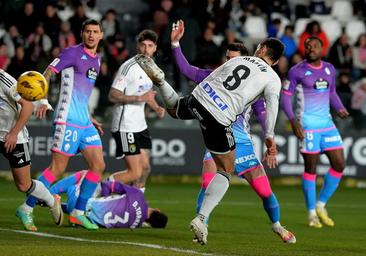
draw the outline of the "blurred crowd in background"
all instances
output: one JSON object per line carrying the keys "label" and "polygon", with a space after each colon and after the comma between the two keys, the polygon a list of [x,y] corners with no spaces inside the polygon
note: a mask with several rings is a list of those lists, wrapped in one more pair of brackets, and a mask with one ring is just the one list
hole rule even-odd
{"label": "blurred crowd in background", "polygon": [[[351,114],[351,118],[347,120],[335,120],[341,131],[351,129],[362,130],[366,129],[366,0],[246,0],[83,0],[1,0],[0,5],[0,68],[5,70],[16,78],[25,71],[32,70],[43,72],[48,64],[65,48],[81,42],[80,33],[82,23],[90,17],[102,22],[105,37],[100,49],[102,60],[101,69],[91,101],[91,112],[102,121],[106,123],[110,121],[108,93],[116,71],[123,62],[136,54],[136,36],[142,29],[149,28],[158,33],[159,39],[156,60],[165,72],[167,78],[182,95],[190,92],[194,85],[187,81],[177,70],[171,58],[170,34],[172,23],[180,19],[184,20],[186,27],[185,34],[180,43],[187,60],[192,64],[204,68],[215,68],[225,61],[226,46],[235,41],[243,41],[251,53],[257,45],[265,37],[277,37],[286,45],[285,53],[276,69],[281,79],[285,80],[289,68],[304,58],[304,40],[313,34],[320,37],[324,44],[323,58],[332,63],[337,70],[337,91],[343,103]],[[56,78],[50,85],[49,100],[51,104],[56,104],[59,88]],[[282,128],[289,128],[282,122],[278,122]],[[285,120],[284,116],[280,114],[279,119]]]}

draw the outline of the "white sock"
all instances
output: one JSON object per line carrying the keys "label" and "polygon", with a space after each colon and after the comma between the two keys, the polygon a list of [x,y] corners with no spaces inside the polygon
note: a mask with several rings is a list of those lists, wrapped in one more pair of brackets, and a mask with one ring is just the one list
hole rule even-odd
{"label": "white sock", "polygon": [[204,216],[204,218],[208,218],[210,214],[216,206],[221,200],[225,194],[229,187],[230,174],[220,171],[218,171],[206,189],[205,194],[205,195],[199,214],[202,221],[202,216]]}
{"label": "white sock", "polygon": [[27,213],[32,213],[33,211],[33,207],[30,206],[25,203],[24,203],[20,206],[22,210]]}
{"label": "white sock", "polygon": [[146,188],[144,187],[138,189],[143,193],[145,192]]}
{"label": "white sock", "polygon": [[75,216],[79,215],[83,215],[84,213],[84,211],[76,209],[73,209],[70,215]]}
{"label": "white sock", "polygon": [[159,89],[164,102],[167,109],[171,109],[175,108],[179,99],[179,97],[178,95],[168,82],[165,81],[163,85],[158,86]]}
{"label": "white sock", "polygon": [[316,203],[316,207],[324,208],[326,204],[323,202],[319,201]]}
{"label": "white sock", "polygon": [[317,214],[316,215],[316,210],[314,209],[308,211],[309,216],[316,216]]}
{"label": "white sock", "polygon": [[32,180],[33,182],[33,188],[30,189],[32,190],[27,193],[45,202],[48,206],[52,207],[54,204],[54,199],[50,192],[41,181],[36,180]]}
{"label": "white sock", "polygon": [[281,225],[279,221],[278,221],[274,223],[272,223],[272,229],[276,229],[281,227]]}

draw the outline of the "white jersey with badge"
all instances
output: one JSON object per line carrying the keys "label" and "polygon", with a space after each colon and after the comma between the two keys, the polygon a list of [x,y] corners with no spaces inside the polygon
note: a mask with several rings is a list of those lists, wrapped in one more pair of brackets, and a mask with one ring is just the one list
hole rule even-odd
{"label": "white jersey with badge", "polygon": [[[0,141],[5,141],[5,137],[15,125],[15,124],[18,119],[20,114],[21,106],[17,103],[21,98],[16,89],[17,81],[10,75],[4,71],[5,70],[0,69]],[[25,126],[19,133],[17,139],[17,144],[25,143],[28,142],[28,132]]]}
{"label": "white jersey with badge", "polygon": [[239,56],[228,61],[216,69],[196,87],[192,93],[195,98],[206,108],[219,123],[228,126],[236,120],[237,115],[241,114],[245,108],[249,106],[262,96],[266,99],[266,137],[273,137],[275,122],[277,117],[279,100],[279,95],[281,88],[281,80],[269,65],[263,60],[257,57],[247,56]]}
{"label": "white jersey with badge", "polygon": [[[119,69],[111,87],[118,90],[125,95],[130,96],[140,96],[152,89],[153,85],[151,80],[136,62],[134,57],[125,62]],[[148,128],[145,118],[145,102],[136,102],[134,103],[116,103],[113,109],[113,119],[111,128],[112,132],[120,131],[125,132],[140,132]]]}

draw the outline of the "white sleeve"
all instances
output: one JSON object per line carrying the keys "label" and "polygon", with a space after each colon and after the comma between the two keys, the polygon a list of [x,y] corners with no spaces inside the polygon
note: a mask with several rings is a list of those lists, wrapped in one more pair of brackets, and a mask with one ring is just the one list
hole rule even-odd
{"label": "white sleeve", "polygon": [[281,87],[281,83],[279,79],[277,80],[271,80],[265,87],[264,92],[264,96],[266,103],[266,119],[265,123],[266,129],[265,137],[267,138],[269,137],[273,138],[274,136],[274,130],[278,112],[279,102],[279,96]]}
{"label": "white sleeve", "polygon": [[128,73],[126,74],[124,74],[125,69],[125,65],[121,65],[121,66],[118,71],[114,79],[112,84],[112,88],[116,89],[123,92],[127,85],[128,81]]}
{"label": "white sleeve", "polygon": [[4,71],[0,70],[0,83],[2,87],[5,94],[11,99],[17,102],[21,99],[21,97],[17,91],[17,80],[10,75]]}

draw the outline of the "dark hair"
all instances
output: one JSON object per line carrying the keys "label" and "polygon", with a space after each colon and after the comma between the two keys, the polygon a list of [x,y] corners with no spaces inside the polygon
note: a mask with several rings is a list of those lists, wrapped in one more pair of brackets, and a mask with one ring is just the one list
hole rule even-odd
{"label": "dark hair", "polygon": [[145,40],[149,40],[157,44],[158,38],[158,37],[157,33],[151,30],[147,29],[145,29],[138,34],[137,38],[137,42],[139,42],[139,43]]}
{"label": "dark hair", "polygon": [[92,19],[87,19],[89,20],[84,21],[81,28],[81,32],[83,32],[85,29],[87,25],[97,25],[99,26],[101,31],[103,32],[103,29],[101,23],[96,20]]}
{"label": "dark hair", "polygon": [[165,228],[167,224],[168,220],[168,216],[163,213],[157,210],[153,210],[148,219],[146,219],[146,223],[147,221],[151,226],[153,228]]}
{"label": "dark hair", "polygon": [[306,44],[310,41],[315,40],[319,41],[319,42],[323,48],[323,43],[321,39],[319,37],[313,36],[311,36],[307,38],[304,42],[304,46],[306,46]]}
{"label": "dark hair", "polygon": [[279,39],[275,38],[268,38],[263,41],[260,44],[261,47],[266,46],[267,50],[267,51],[266,55],[274,62],[275,62],[280,59],[284,52],[284,46],[283,44]]}
{"label": "dark hair", "polygon": [[227,46],[227,50],[230,51],[240,51],[240,54],[243,56],[245,56],[249,54],[248,50],[245,46],[243,42],[233,42],[235,43],[231,43]]}

